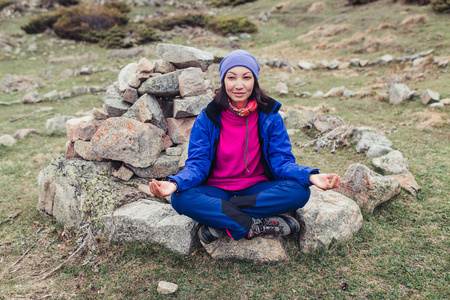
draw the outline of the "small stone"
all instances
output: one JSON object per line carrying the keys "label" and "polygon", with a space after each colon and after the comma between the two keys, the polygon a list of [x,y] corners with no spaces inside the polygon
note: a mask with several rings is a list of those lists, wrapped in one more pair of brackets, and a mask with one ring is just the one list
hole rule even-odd
{"label": "small stone", "polygon": [[387,154],[394,150],[391,148],[386,146],[374,144],[369,149],[366,154],[366,157],[371,158],[382,156]]}
{"label": "small stone", "polygon": [[340,86],[342,87],[337,87],[333,88],[327,92],[324,96],[325,97],[337,97],[342,96],[345,90],[346,90],[345,86]]}
{"label": "small stone", "polygon": [[428,106],[431,108],[444,108],[444,103],[438,102],[437,103],[433,103]]}
{"label": "small stone", "polygon": [[181,156],[183,149],[180,147],[170,147],[166,149],[166,154],[169,156]]}
{"label": "small stone", "polygon": [[40,97],[38,92],[36,91],[35,91],[25,94],[23,98],[22,97],[22,102],[25,103],[38,103],[42,101]]}
{"label": "small stone", "polygon": [[30,129],[26,128],[28,129],[22,129],[16,130],[13,136],[16,139],[23,139],[29,135],[32,134],[39,134],[37,130],[35,129]]}
{"label": "small stone", "polygon": [[423,94],[421,99],[423,104],[428,104],[430,103],[439,101],[440,97],[440,95],[439,93],[434,91],[430,89],[426,89]]}
{"label": "small stone", "polygon": [[49,92],[45,94],[44,93],[43,100],[46,101],[55,101],[59,99],[59,95],[57,90],[53,90]]}
{"label": "small stone", "polygon": [[124,164],[122,164],[122,166],[116,171],[112,172],[112,175],[115,177],[120,179],[124,181],[129,181],[132,177],[135,174],[130,169],[126,168]]}
{"label": "small stone", "polygon": [[325,66],[329,69],[336,69],[340,66],[341,62],[338,60],[333,60],[331,61]]}
{"label": "small stone", "polygon": [[276,91],[281,95],[287,95],[288,93],[288,88],[286,84],[282,82],[279,82],[276,87]]}
{"label": "small stone", "polygon": [[386,176],[388,177],[396,179],[399,181],[402,188],[403,189],[408,192],[414,196],[416,196],[418,192],[421,188],[416,181],[412,173],[409,172],[393,175]]}
{"label": "small stone", "polygon": [[10,135],[6,134],[7,135],[0,136],[0,145],[4,146],[8,146],[8,147],[12,146],[16,143],[16,139],[14,138]]}
{"label": "small stone", "polygon": [[439,103],[443,103],[445,105],[450,105],[450,98],[446,98],[439,101],[441,102]]}
{"label": "small stone", "polygon": [[308,70],[310,70],[315,68],[315,65],[312,63],[305,61],[300,61],[299,60],[298,65],[301,69]]}
{"label": "small stone", "polygon": [[323,92],[319,90],[320,91],[316,91],[312,96],[314,98],[320,98],[324,97],[324,93]]}
{"label": "small stone", "polygon": [[102,108],[95,108],[92,110],[92,114],[96,120],[105,120],[110,117],[109,116]]}
{"label": "small stone", "polygon": [[359,63],[360,66],[363,67],[367,66],[369,62],[369,60],[360,60]]}
{"label": "small stone", "polygon": [[391,174],[407,173],[410,169],[410,167],[406,160],[403,157],[402,153],[398,150],[394,150],[383,156],[375,158],[372,161],[373,165],[386,173]]}

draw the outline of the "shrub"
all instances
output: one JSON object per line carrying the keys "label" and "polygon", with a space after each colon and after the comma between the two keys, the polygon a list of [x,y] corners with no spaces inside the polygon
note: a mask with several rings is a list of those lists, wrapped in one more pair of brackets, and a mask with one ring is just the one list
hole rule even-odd
{"label": "shrub", "polygon": [[90,31],[98,32],[110,29],[116,25],[123,25],[127,24],[128,20],[127,16],[115,8],[110,8],[103,5],[99,7],[78,5],[67,8],[62,8],[59,10],[60,16],[57,21],[52,25],[55,32],[59,37],[77,40],[86,40],[89,36],[94,35]]}
{"label": "shrub", "polygon": [[69,7],[69,6],[78,5],[80,2],[80,0],[41,0],[40,3],[40,7],[45,8],[52,8],[60,6]]}
{"label": "shrub", "polygon": [[123,2],[106,2],[106,3],[102,5],[108,8],[116,9],[122,13],[125,14],[129,13],[131,10],[130,6]]}
{"label": "shrub", "polygon": [[216,7],[229,6],[235,6],[247,3],[257,1],[255,0],[212,0],[211,3],[212,5]]}
{"label": "shrub", "polygon": [[349,0],[349,3],[353,5],[361,5],[366,4],[368,3],[378,1],[376,0]]}
{"label": "shrub", "polygon": [[257,26],[248,19],[248,17],[231,16],[227,17],[213,17],[200,14],[190,14],[183,16],[179,16],[168,18],[161,20],[154,20],[147,22],[147,26],[156,28],[165,31],[173,29],[176,25],[181,27],[186,26],[196,27],[194,26],[202,27],[223,35],[229,34],[244,33],[242,32],[252,33],[257,32]]}
{"label": "shrub", "polygon": [[0,0],[0,11],[4,9],[6,7],[14,3],[14,0]]}
{"label": "shrub", "polygon": [[196,27],[194,26],[202,27],[206,27],[210,18],[204,15],[200,14],[189,14],[167,18],[160,20],[153,20],[146,22],[147,26],[159,29],[165,31],[172,30],[176,25],[181,27],[186,26]]}
{"label": "shrub", "polygon": [[430,3],[430,0],[393,0],[393,2],[397,2],[402,5],[409,4],[417,4],[422,6],[427,5]]}
{"label": "shrub", "polygon": [[431,8],[435,11],[441,13],[450,13],[450,0],[431,0]]}
{"label": "shrub", "polygon": [[21,25],[21,29],[25,31],[28,34],[33,34],[40,33],[44,31],[48,28],[52,28],[54,23],[56,23],[56,22],[60,16],[59,12],[49,12],[51,13],[46,13],[35,16],[30,19],[28,23],[22,26]]}
{"label": "shrub", "polygon": [[217,33],[224,35],[228,34],[247,33],[254,33],[258,31],[257,26],[248,19],[248,17],[223,16],[221,17],[211,18],[208,24],[207,28]]}

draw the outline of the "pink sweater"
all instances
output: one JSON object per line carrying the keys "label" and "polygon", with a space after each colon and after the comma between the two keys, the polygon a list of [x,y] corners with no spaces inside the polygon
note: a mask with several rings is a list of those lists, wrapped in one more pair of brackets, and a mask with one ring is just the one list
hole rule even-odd
{"label": "pink sweater", "polygon": [[[205,184],[209,186],[215,186],[227,190],[235,191],[247,188],[259,182],[268,181],[267,177],[264,175],[264,171],[261,159],[260,146],[258,136],[258,115],[256,111],[251,113],[248,117],[248,129],[249,133],[248,144],[248,154],[245,158],[246,121],[246,117],[242,117],[235,114],[228,109],[222,112],[221,117],[221,121],[222,125],[220,134],[220,138],[217,149],[216,164],[212,171],[212,175]],[[247,159],[247,166],[244,164]]]}

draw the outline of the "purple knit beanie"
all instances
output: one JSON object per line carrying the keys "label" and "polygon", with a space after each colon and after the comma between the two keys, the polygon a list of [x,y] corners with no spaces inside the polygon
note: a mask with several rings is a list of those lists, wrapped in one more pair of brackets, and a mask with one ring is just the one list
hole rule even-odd
{"label": "purple knit beanie", "polygon": [[220,62],[219,69],[221,80],[222,83],[227,71],[234,67],[238,66],[242,66],[247,68],[251,70],[257,81],[258,78],[260,67],[255,57],[248,52],[244,50],[236,50],[231,52]]}

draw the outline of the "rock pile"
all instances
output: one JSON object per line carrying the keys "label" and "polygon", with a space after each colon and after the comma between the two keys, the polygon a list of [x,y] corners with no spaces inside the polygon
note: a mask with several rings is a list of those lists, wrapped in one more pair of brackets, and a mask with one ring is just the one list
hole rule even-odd
{"label": "rock pile", "polygon": [[[212,99],[212,93],[206,86],[203,73],[213,61],[213,56],[206,52],[188,47],[161,44],[157,48],[158,60],[150,61],[144,58],[127,66],[119,73],[118,80],[106,90],[101,109],[94,108],[86,117],[68,119],[66,126],[68,140],[65,157],[56,157],[39,175],[39,210],[55,217],[58,222],[71,226],[79,227],[89,223],[96,233],[104,232],[110,240],[154,242],[186,256],[201,246],[197,235],[198,224],[189,217],[178,215],[170,205],[150,195],[147,178],[162,178],[183,168],[187,150],[186,142],[195,117]],[[299,243],[301,251],[311,252],[329,245],[334,240],[345,241],[360,229],[362,222],[361,211],[354,201],[331,191],[327,193],[318,190],[313,192],[309,206],[297,212],[297,217],[304,226]],[[224,238],[210,245],[203,245],[213,258],[233,258],[248,259],[265,262],[288,260],[281,238],[259,238],[249,241],[234,241]],[[343,215],[351,221],[342,223]]]}
{"label": "rock pile", "polygon": [[184,144],[188,141],[190,130],[197,114],[212,100],[212,91],[207,88],[208,84],[204,79],[203,73],[213,61],[214,57],[210,53],[193,48],[175,45],[159,44],[157,48],[158,60],[151,61],[143,57],[138,63],[131,63],[121,70],[115,83],[108,88],[104,96],[102,109],[95,108],[87,116],[68,120],[66,124],[68,141],[66,145],[66,158],[81,157],[86,160],[96,161],[109,160],[122,162],[120,168],[112,174],[123,180],[129,180],[134,174],[143,178],[162,178],[178,172],[183,166],[187,148]]}

